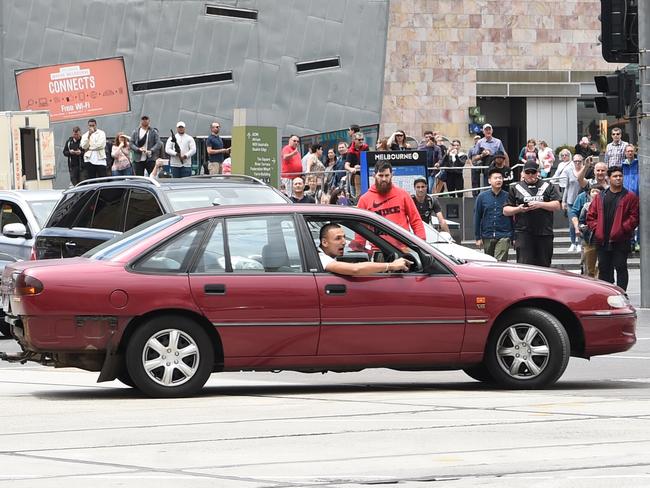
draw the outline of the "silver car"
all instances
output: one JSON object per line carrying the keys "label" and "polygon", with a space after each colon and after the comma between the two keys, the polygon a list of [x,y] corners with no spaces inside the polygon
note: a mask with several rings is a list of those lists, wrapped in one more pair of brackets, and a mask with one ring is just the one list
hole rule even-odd
{"label": "silver car", "polygon": [[[47,220],[52,210],[61,198],[62,192],[55,190],[0,190],[0,270],[4,269],[4,265],[20,260],[29,260],[36,235]],[[9,337],[9,326],[4,321],[4,312],[0,312],[0,333]]]}
{"label": "silver car", "polygon": [[52,210],[61,198],[62,192],[57,190],[0,190],[0,253],[10,256],[18,260],[29,260],[35,235],[40,231]]}

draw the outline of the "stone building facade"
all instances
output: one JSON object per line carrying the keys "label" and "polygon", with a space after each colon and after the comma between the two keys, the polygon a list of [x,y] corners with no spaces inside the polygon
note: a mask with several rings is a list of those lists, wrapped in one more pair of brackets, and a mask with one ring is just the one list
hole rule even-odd
{"label": "stone building facade", "polygon": [[401,129],[419,139],[425,129],[439,130],[448,137],[461,137],[467,144],[470,140],[468,107],[477,106],[495,128],[496,135],[508,140],[509,153],[528,137],[545,138],[551,147],[576,143],[576,138],[593,131],[588,120],[599,117],[593,108],[594,74],[613,71],[617,67],[604,61],[598,44],[600,0],[390,0],[381,124],[383,134]]}

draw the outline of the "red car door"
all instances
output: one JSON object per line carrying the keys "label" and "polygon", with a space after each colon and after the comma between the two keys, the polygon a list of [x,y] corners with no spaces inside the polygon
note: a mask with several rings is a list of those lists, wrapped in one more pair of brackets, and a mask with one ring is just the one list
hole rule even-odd
{"label": "red car door", "polygon": [[205,315],[217,328],[221,338],[226,361],[230,358],[257,357],[262,365],[264,357],[316,355],[319,330],[319,301],[313,274],[304,271],[303,261],[299,247],[294,219],[291,215],[270,215],[229,219],[216,223],[203,252],[190,276],[190,285],[194,299]]}
{"label": "red car door", "polygon": [[465,306],[463,292],[454,275],[397,274],[377,275],[362,277],[338,276],[330,273],[317,273],[316,279],[321,305],[321,336],[318,355],[348,355],[442,353],[459,353],[465,330]]}

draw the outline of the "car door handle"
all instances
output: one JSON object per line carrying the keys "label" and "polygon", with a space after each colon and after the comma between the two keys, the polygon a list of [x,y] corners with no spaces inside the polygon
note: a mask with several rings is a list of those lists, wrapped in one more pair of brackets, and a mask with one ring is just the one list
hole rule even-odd
{"label": "car door handle", "polygon": [[341,295],[346,294],[346,285],[336,284],[325,285],[325,293],[329,295]]}
{"label": "car door handle", "polygon": [[204,290],[205,294],[214,295],[225,295],[226,293],[226,288],[225,284],[207,284],[204,286]]}
{"label": "car door handle", "polygon": [[76,247],[76,243],[71,241],[67,241],[69,242],[65,242],[65,247],[69,248],[73,248]]}

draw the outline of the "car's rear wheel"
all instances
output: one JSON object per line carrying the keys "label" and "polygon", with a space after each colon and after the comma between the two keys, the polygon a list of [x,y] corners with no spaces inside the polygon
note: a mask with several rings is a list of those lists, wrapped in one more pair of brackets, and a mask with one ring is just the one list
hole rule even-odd
{"label": "car's rear wheel", "polygon": [[1,316],[0,317],[0,333],[4,336],[8,338],[11,338],[12,336],[10,328],[10,324],[4,321],[4,315],[3,315]]}
{"label": "car's rear wheel", "polygon": [[546,311],[534,308],[521,308],[508,313],[492,330],[489,337],[485,357],[485,365],[487,370],[497,384],[509,388],[539,388],[551,385],[562,375],[566,368],[570,357],[570,342],[566,331],[557,318]]}
{"label": "car's rear wheel", "polygon": [[126,364],[128,374],[137,388],[147,395],[155,397],[176,397],[192,395],[201,389],[210,375],[214,361],[214,350],[208,335],[203,328],[193,321],[185,317],[174,315],[168,315],[154,318],[142,324],[133,334],[126,348]]}
{"label": "car's rear wheel", "polygon": [[494,382],[494,379],[488,370],[484,363],[482,363],[463,369],[463,370],[467,375],[476,380],[481,382],[492,383]]}

